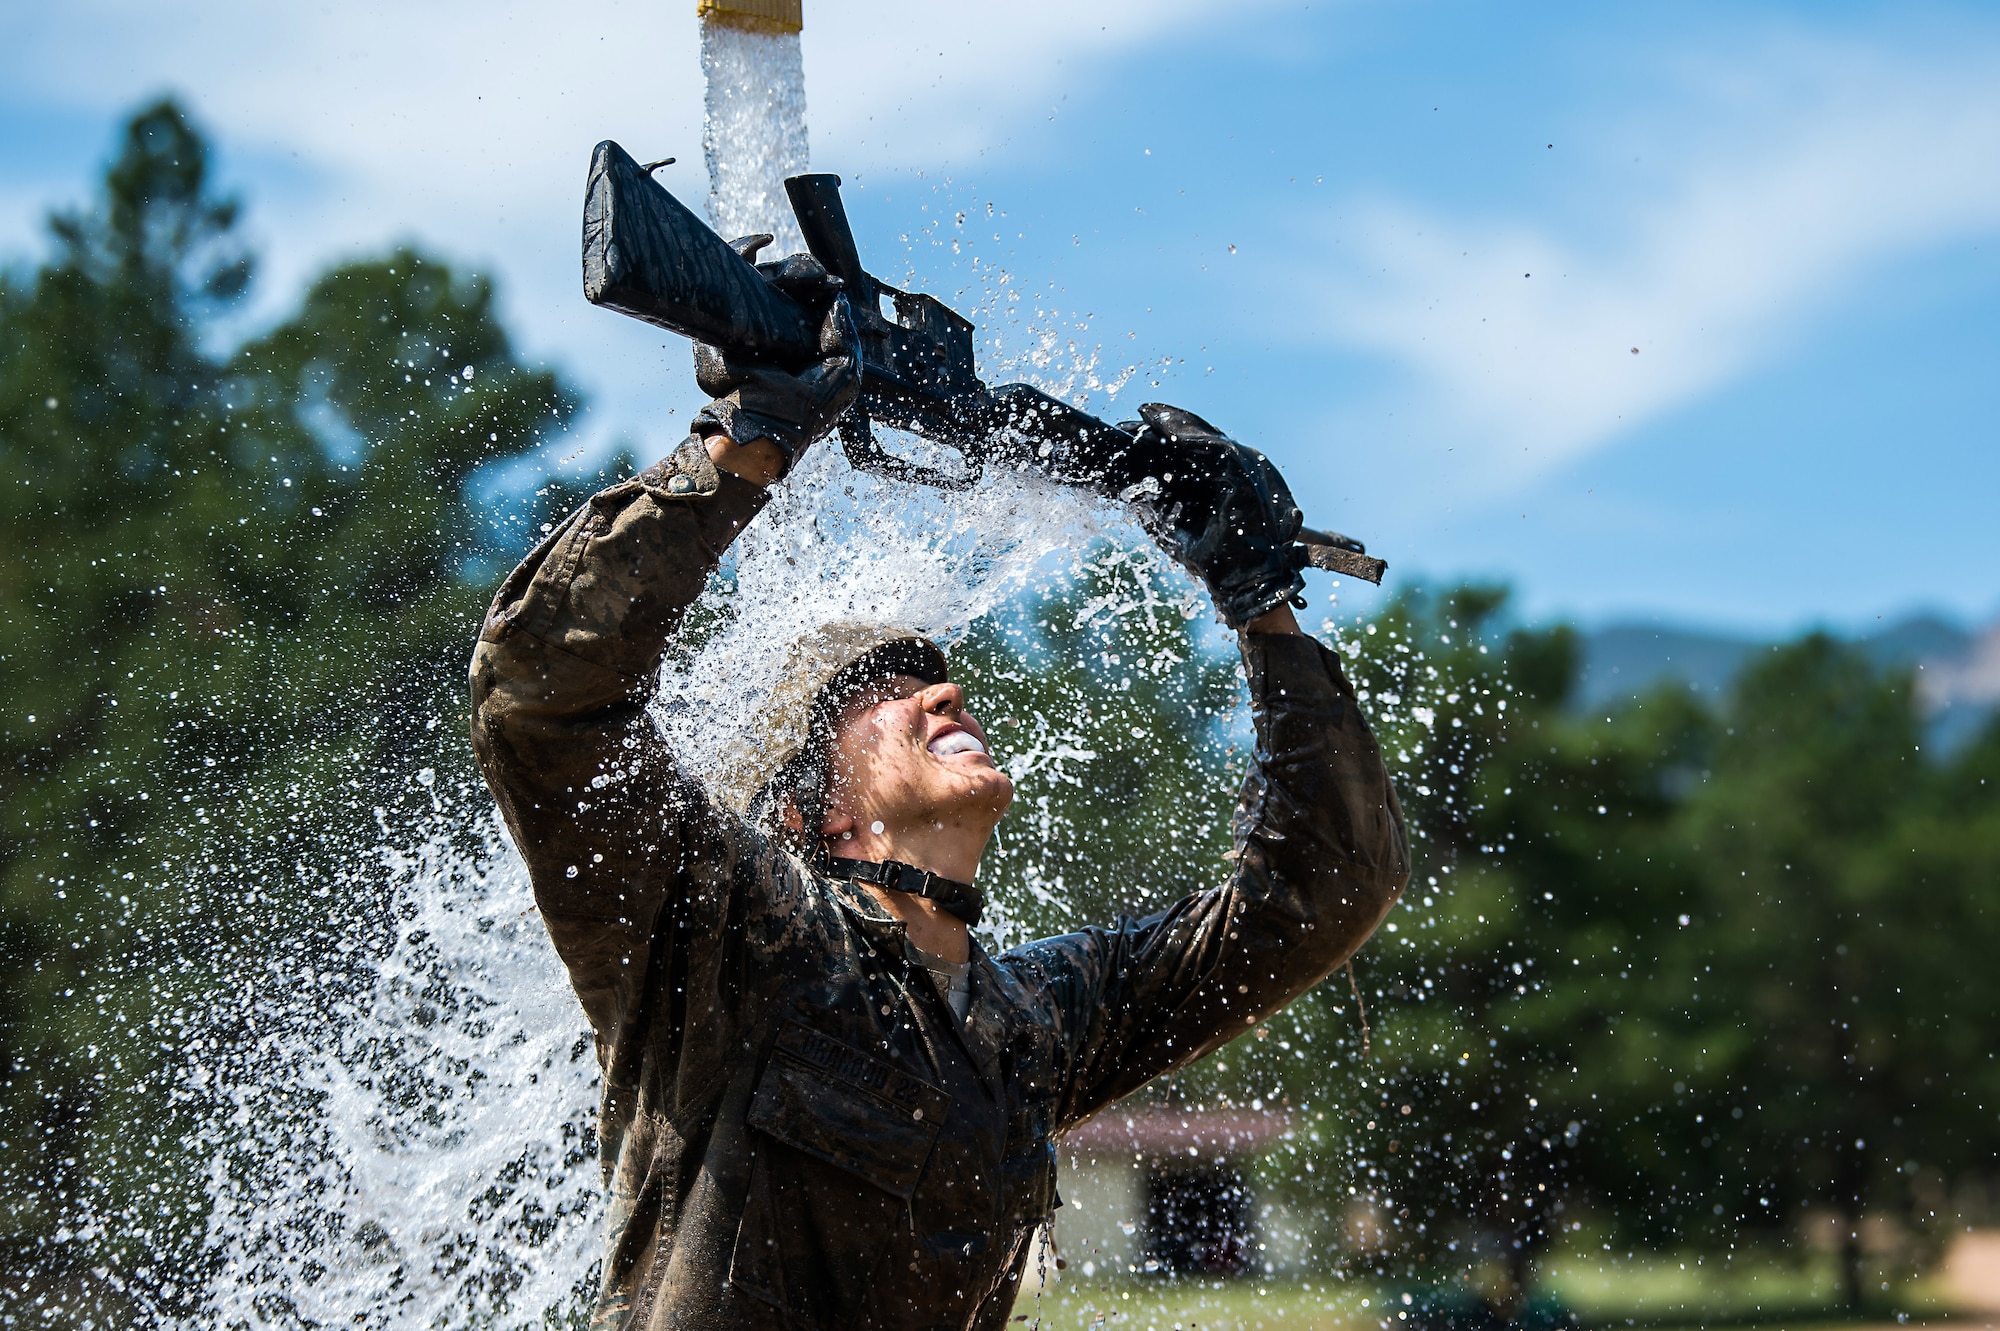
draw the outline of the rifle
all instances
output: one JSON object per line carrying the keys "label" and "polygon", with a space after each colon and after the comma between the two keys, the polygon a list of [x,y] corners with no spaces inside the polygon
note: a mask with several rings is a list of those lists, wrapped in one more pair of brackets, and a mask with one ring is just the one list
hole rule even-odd
{"label": "rifle", "polygon": [[[861,347],[861,394],[837,427],[847,459],[858,471],[948,489],[968,488],[989,464],[1034,473],[1060,483],[1087,486],[1101,479],[1106,461],[1134,443],[1131,435],[1024,383],[989,389],[977,374],[973,349],[974,325],[932,296],[892,288],[863,269],[834,174],[789,177],[784,184],[809,252],[845,287]],[[818,358],[818,318],[779,290],[617,144],[606,140],[594,149],[586,191],[582,260],[586,300],[693,339],[762,357],[788,368],[802,368]],[[1361,542],[1339,534],[1303,528],[1298,535],[1313,566],[1379,584],[1387,564],[1367,555]],[[873,421],[899,428],[956,451],[965,464],[957,473],[924,466],[889,454],[874,437]]]}

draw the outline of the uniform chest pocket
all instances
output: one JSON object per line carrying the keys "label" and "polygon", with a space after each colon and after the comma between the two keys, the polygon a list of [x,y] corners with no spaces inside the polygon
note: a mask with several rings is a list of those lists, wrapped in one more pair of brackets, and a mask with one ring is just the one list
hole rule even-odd
{"label": "uniform chest pocket", "polygon": [[912,1197],[951,1103],[950,1095],[889,1063],[796,1021],[788,1021],[779,1032],[771,1060],[759,1082],[747,1118],[749,1126],[809,1155],[847,1171],[906,1201]]}

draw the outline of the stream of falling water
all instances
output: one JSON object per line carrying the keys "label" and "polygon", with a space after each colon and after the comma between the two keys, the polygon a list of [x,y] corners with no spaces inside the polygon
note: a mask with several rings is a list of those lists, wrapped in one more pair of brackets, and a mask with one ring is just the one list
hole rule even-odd
{"label": "stream of falling water", "polygon": [[702,21],[701,61],[706,81],[704,148],[710,183],[708,213],[711,226],[726,239],[764,231],[776,236],[769,257],[801,251],[803,246],[782,182],[809,169],[803,63],[800,34],[751,30],[710,17]]}

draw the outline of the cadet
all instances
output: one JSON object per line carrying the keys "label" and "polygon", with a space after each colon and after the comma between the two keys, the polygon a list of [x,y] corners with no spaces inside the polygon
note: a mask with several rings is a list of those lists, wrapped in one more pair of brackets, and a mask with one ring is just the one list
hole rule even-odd
{"label": "cadet", "polygon": [[1292,1001],[1348,959],[1390,910],[1409,873],[1402,817],[1378,751],[1334,654],[1298,630],[1290,604],[1300,589],[1297,509],[1270,463],[1182,411],[1149,405],[1124,477],[1146,527],[1203,580],[1241,642],[1257,741],[1234,821],[1235,856],[1228,880],[1154,915],[986,954],[967,932],[981,912],[976,867],[1014,792],[937,646],[895,626],[831,625],[797,644],[768,712],[769,739],[727,774],[678,771],[645,714],[663,653],[721,557],[800,453],[827,432],[855,395],[855,358],[834,302],[819,364],[798,377],[701,349],[697,377],[713,400],[675,455],[594,496],[538,546],[500,588],[472,659],[474,750],[532,876],[537,902],[595,1033],[603,1083],[599,1143],[611,1198],[597,1328],[999,1328],[1008,1318],[1037,1232],[1056,1208],[1056,1135],[1159,1076],[1202,1057]]}

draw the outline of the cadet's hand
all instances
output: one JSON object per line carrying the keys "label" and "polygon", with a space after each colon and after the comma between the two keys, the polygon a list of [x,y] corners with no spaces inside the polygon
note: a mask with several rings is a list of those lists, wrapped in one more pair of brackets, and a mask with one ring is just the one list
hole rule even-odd
{"label": "cadet's hand", "polygon": [[[857,330],[840,283],[809,255],[793,255],[780,262],[757,265],[767,281],[821,314],[819,360],[796,374],[764,360],[700,343],[695,346],[696,383],[714,399],[694,418],[693,429],[707,437],[718,464],[763,485],[787,473],[805,449],[829,432],[858,394],[860,356]],[[770,237],[753,235],[734,244],[749,259]]]}
{"label": "cadet's hand", "polygon": [[1260,452],[1231,440],[1199,417],[1170,405],[1146,404],[1139,409],[1143,420],[1123,427],[1135,433],[1135,447],[1122,464],[1124,491],[1138,507],[1142,523],[1167,552],[1202,579],[1228,627],[1241,630],[1255,623],[1260,632],[1281,627],[1304,586],[1305,549],[1295,541],[1304,518],[1279,472]]}

